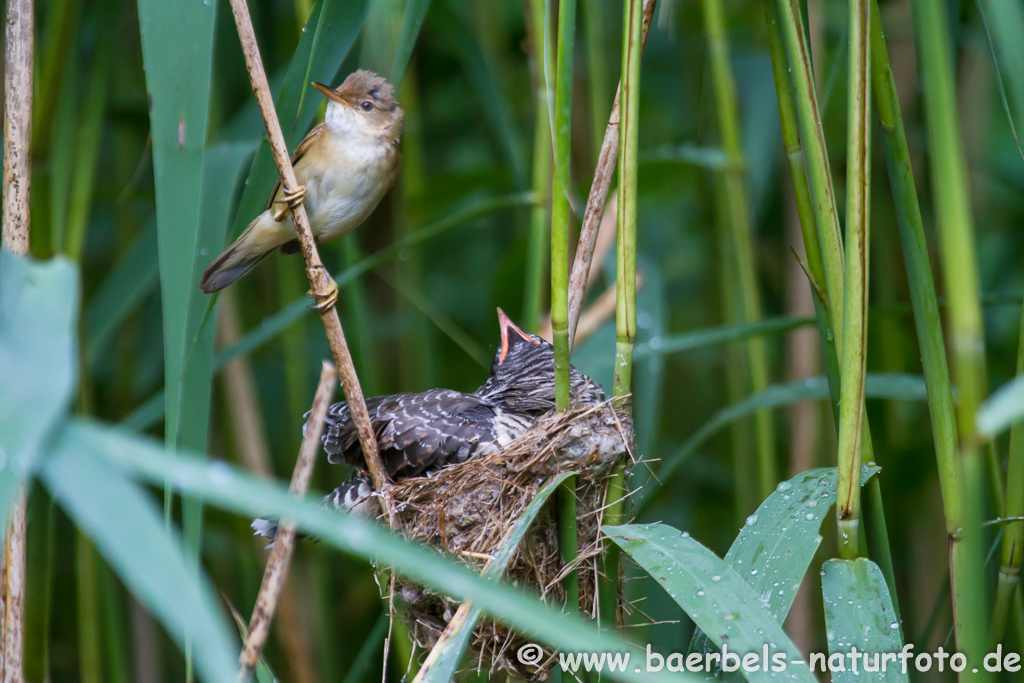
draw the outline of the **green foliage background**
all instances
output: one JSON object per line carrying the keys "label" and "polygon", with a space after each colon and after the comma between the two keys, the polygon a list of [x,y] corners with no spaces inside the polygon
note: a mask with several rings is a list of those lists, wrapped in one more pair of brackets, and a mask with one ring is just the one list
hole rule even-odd
{"label": "green foliage background", "polygon": [[[216,316],[233,311],[242,341],[216,343],[206,299],[195,286],[200,271],[260,208],[275,178],[227,1],[39,0],[37,10],[37,69],[33,141],[32,252],[37,258],[66,254],[81,270],[80,360],[74,412],[137,432],[244,467],[223,372],[230,358],[248,365],[273,475],[289,477],[321,360],[330,355],[318,319],[304,309],[305,280],[299,259],[275,255],[221,298]],[[637,451],[652,464],[634,470],[638,519],[683,529],[721,557],[759,503],[756,410],[770,408],[775,483],[812,468],[835,466],[836,440],[806,277],[789,249],[804,253],[782,139],[762,3],[739,0],[724,3],[725,30],[738,104],[743,171],[753,230],[753,281],[764,324],[738,324],[736,274],[722,216],[718,177],[733,163],[720,138],[702,5],[693,1],[661,0],[643,59],[640,100],[637,338],[633,382]],[[496,305],[531,328],[531,269],[548,258],[530,238],[537,69],[527,23],[528,3],[455,0],[278,0],[249,3],[286,137],[294,145],[319,113],[310,79],[336,83],[357,67],[402,79],[398,95],[407,113],[401,182],[357,233],[320,248],[343,290],[339,307],[365,394],[479,386],[497,342]],[[950,640],[948,551],[910,292],[880,140],[874,139],[867,393],[904,638],[927,650]],[[948,17],[955,54],[956,98],[972,203],[984,317],[988,386],[999,387],[1016,375],[1024,268],[1024,161],[1012,129],[1024,120],[1024,60],[1019,50],[1021,9],[1010,4],[935,3]],[[52,465],[30,494],[26,672],[28,681],[171,681],[185,678],[186,658],[134,599],[78,529],[102,546],[94,526],[66,514],[70,482]],[[266,657],[281,681],[364,681],[378,676],[385,606],[366,560],[319,543],[299,547],[290,574],[301,648],[286,649],[280,631],[271,638]],[[620,70],[622,2],[586,0],[578,7],[570,205],[581,213]],[[256,595],[266,554],[249,537],[247,515],[261,513],[260,499],[233,506],[237,515],[169,495],[170,511],[218,592],[246,616]],[[890,2],[881,9],[940,301],[945,301],[921,81],[908,2]],[[846,167],[847,22],[845,4],[811,1],[808,9],[815,78],[841,220]],[[685,650],[695,625],[652,577],[627,562],[626,596],[638,604],[627,636],[664,652]],[[835,553],[834,524],[824,523],[822,542],[786,625],[791,639],[803,652],[827,649],[818,565]],[[573,352],[573,363],[611,390],[616,323],[611,318]],[[741,341],[763,338],[769,388],[758,396]],[[333,489],[345,474],[321,461],[315,471],[315,489]],[[388,678],[402,680],[410,654],[399,633]],[[93,479],[99,460],[78,473],[116,497],[125,481]],[[614,251],[605,259],[592,299],[614,282]],[[1024,650],[1017,614],[1007,643]],[[997,440],[1000,467],[1005,467],[1006,437]],[[985,575],[994,584],[998,550]],[[165,591],[176,591],[169,568]]]}

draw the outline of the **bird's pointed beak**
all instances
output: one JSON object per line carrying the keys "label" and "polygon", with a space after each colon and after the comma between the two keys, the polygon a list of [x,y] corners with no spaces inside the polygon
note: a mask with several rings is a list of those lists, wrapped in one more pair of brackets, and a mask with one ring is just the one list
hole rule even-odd
{"label": "bird's pointed beak", "polygon": [[324,96],[333,101],[347,106],[351,106],[348,102],[339,95],[337,91],[319,82],[312,82],[313,87],[320,91]]}
{"label": "bird's pointed beak", "polygon": [[497,308],[501,335],[501,352],[499,358],[499,364],[504,362],[510,347],[510,331],[514,332],[527,341],[535,344],[539,343],[531,337],[512,322],[510,318],[504,313],[502,309]]}

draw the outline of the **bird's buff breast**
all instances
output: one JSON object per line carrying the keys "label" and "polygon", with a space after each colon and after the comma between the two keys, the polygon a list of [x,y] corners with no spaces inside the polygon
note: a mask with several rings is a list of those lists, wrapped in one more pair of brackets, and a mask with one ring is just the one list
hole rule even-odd
{"label": "bird's buff breast", "polygon": [[312,230],[321,242],[338,237],[358,227],[376,207],[393,183],[398,164],[398,151],[392,148],[382,149],[380,145],[333,144],[327,152],[333,157],[322,164],[314,163],[309,165],[331,169],[315,178],[299,179],[306,187],[307,193],[304,203],[309,214]]}

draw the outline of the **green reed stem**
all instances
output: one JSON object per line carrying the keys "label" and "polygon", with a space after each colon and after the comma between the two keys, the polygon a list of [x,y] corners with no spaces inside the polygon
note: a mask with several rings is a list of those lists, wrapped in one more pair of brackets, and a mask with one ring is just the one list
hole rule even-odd
{"label": "green reed stem", "polygon": [[[817,283],[816,291],[825,301],[831,328],[825,332],[827,345],[823,352],[827,371],[830,366],[831,354],[828,342],[834,342],[836,357],[842,354],[844,275],[843,248],[832,182],[811,66],[810,51],[804,31],[800,4],[795,0],[767,0],[776,2],[782,44],[786,55],[786,68],[775,70],[778,75],[788,75],[793,89],[794,108],[803,146],[810,197],[816,224],[824,281]],[[883,525],[884,513],[879,509],[867,528],[870,545],[879,546],[886,544],[887,533]],[[866,462],[874,462],[874,452],[867,415],[863,413],[861,459]],[[895,592],[894,573],[886,555],[876,557],[891,591]],[[770,32],[772,27],[772,12],[770,7],[768,13]],[[876,482],[868,482],[868,488],[879,486]],[[833,382],[829,389],[835,397]]]}
{"label": "green reed stem", "polygon": [[558,410],[565,410],[569,404],[568,288],[568,241],[571,218],[570,199],[570,166],[573,60],[576,5],[575,0],[559,0],[554,126],[555,132],[554,177],[552,194],[551,249],[551,314],[553,334],[556,404]]}
{"label": "green reed stem", "polygon": [[804,148],[808,183],[816,222],[824,274],[824,289],[828,301],[837,354],[841,354],[843,309],[842,291],[844,285],[842,243],[831,175],[811,66],[810,52],[804,32],[798,0],[775,0],[778,7],[784,47],[787,55],[797,117]]}
{"label": "green reed stem", "polygon": [[963,599],[957,603],[957,645],[972,665],[961,675],[961,680],[986,681],[992,677],[980,663],[987,644],[983,538],[981,526],[985,496],[985,475],[981,441],[976,431],[975,414],[986,392],[984,337],[980,305],[980,295],[968,183],[959,132],[958,109],[953,73],[953,63],[945,5],[935,0],[921,0],[913,4],[919,63],[922,70],[925,116],[929,133],[931,174],[944,274],[949,305],[949,321],[953,360],[958,392],[957,420],[961,447],[965,500],[962,534],[966,557],[959,572],[963,583]]}
{"label": "green reed stem", "polygon": [[[1024,521],[1006,523],[1003,532],[1001,561],[990,629],[990,642],[993,647],[1005,640],[1009,617],[1019,585],[1022,560],[1024,556]],[[1007,518],[1024,517],[1024,422],[1018,421],[1011,428],[1010,437],[1005,509],[1004,513]],[[1017,364],[1017,376],[1024,374],[1024,316],[1022,319]]]}
{"label": "green reed stem", "polygon": [[[964,583],[960,575],[967,560],[966,547],[960,540],[964,509],[962,473],[951,384],[936,293],[923,224],[896,88],[876,2],[872,1],[871,52],[873,92],[882,132],[912,304],[928,398],[930,416],[947,532],[950,544],[954,605],[965,604]],[[954,620],[958,623],[963,620],[955,615]]]}
{"label": "green reed stem", "polygon": [[76,532],[78,632],[79,642],[79,672],[81,683],[99,683],[103,680],[100,639],[100,626],[101,622],[97,578],[97,554],[87,538],[81,531]]}
{"label": "green reed stem", "polygon": [[[729,49],[721,0],[703,0],[703,10],[718,118],[720,139],[729,162],[722,173],[723,188],[727,198],[728,214],[726,218],[729,234],[729,254],[736,266],[739,321],[749,323],[760,320],[761,314],[753,246],[752,229],[745,177],[745,163],[743,155],[734,79],[729,61]],[[771,412],[766,410],[755,415],[757,447],[758,489],[762,500],[771,494],[776,482],[774,435]],[[766,351],[763,339],[753,339],[747,343],[751,391],[758,393],[768,388],[768,376]]]}
{"label": "green reed stem", "polygon": [[844,288],[843,343],[841,354],[841,395],[838,452],[838,488],[836,510],[839,533],[839,557],[847,559],[857,558],[861,503],[861,469],[866,363],[870,228],[870,143],[871,139],[870,110],[870,0],[849,0],[849,35],[848,121],[846,247]]}
{"label": "green reed stem", "polygon": [[[612,395],[631,411],[632,405],[630,401],[633,352],[636,335],[636,260],[640,62],[642,50],[642,0],[627,0],[624,7],[619,139],[618,175],[619,183],[617,214],[616,269],[616,351]],[[606,542],[604,569],[605,581],[601,611],[602,624],[615,625],[618,615],[619,573],[619,552]],[[625,461],[615,466],[609,483],[604,520],[605,525],[620,525],[625,491]]]}
{"label": "green reed stem", "polygon": [[[978,5],[984,5],[993,44],[1003,71],[1008,75],[1007,90],[1017,129],[1016,133],[1020,135],[1024,111],[1024,45],[1020,40],[1024,27],[1024,8],[1018,3],[986,0]],[[1024,522],[1015,522],[1005,525],[1002,543],[1002,556],[991,622],[990,645],[1002,642],[1010,648],[1006,630],[1008,618],[1012,615],[1019,627],[1024,621],[1024,610],[1021,606],[1021,595],[1018,589],[1022,558],[1024,554]],[[1005,503],[1003,513],[1007,518],[1024,516],[1024,424],[1018,422],[1011,427]],[[1024,321],[1023,323],[1018,356],[1017,375],[1024,373]],[[1018,628],[1018,637],[1024,638],[1024,628]],[[1014,591],[1018,594],[1014,607]],[[1002,78],[997,70],[996,77]]]}
{"label": "green reed stem", "polygon": [[836,351],[829,308],[824,294],[825,280],[821,249],[816,228],[814,211],[806,174],[804,155],[799,136],[799,126],[795,109],[792,85],[789,74],[776,0],[765,0],[764,5],[783,139],[789,165],[799,221],[805,249],[806,266],[811,282],[812,296],[826,374],[828,379],[836,425],[838,422],[838,410],[840,385],[838,357]]}
{"label": "green reed stem", "polygon": [[[571,215],[569,200],[573,58],[576,5],[575,0],[559,0],[554,125],[555,133],[554,176],[552,193],[551,252],[551,314],[554,348],[554,364],[557,411],[567,410],[570,402],[568,323],[568,240]],[[563,561],[567,566],[577,558],[576,477],[570,477],[560,485],[558,495],[560,548]],[[571,612],[579,611],[579,590],[578,573],[572,570],[563,580],[567,609]]]}
{"label": "green reed stem", "polygon": [[543,308],[543,286],[546,268],[549,215],[552,185],[551,171],[552,152],[551,108],[553,99],[549,76],[555,71],[550,62],[547,25],[548,17],[544,0],[529,0],[529,30],[533,50],[532,61],[534,74],[535,108],[532,179],[532,190],[538,201],[530,208],[530,228],[527,253],[526,286],[524,294],[523,319],[527,331],[536,333]]}

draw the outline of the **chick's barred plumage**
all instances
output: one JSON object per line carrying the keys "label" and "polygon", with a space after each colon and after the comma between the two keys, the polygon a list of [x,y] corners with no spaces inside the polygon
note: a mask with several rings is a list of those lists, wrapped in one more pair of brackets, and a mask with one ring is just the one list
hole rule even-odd
{"label": "chick's barred plumage", "polygon": [[[472,394],[446,389],[435,389],[420,393],[404,393],[368,398],[366,404],[386,470],[392,479],[428,475],[446,466],[462,463],[476,456],[489,454],[522,436],[537,419],[555,408],[554,354],[551,344],[518,328],[499,310],[502,346],[496,351],[488,380]],[[340,401],[329,408],[322,441],[330,463],[353,465],[357,471],[323,500],[327,506],[372,516],[376,508],[357,431],[347,404]],[[570,371],[571,395],[576,406],[590,406],[604,401],[603,390],[592,380],[571,366]],[[258,519],[253,526],[258,534],[271,536],[277,525]]]}
{"label": "chick's barred plumage", "polygon": [[[407,393],[375,397],[367,399],[367,406],[386,469],[391,478],[417,476],[448,465],[461,463],[476,455],[483,455],[508,444],[523,434],[537,418],[555,408],[554,357],[551,344],[517,327],[500,311],[502,347],[496,352],[488,380],[472,394],[445,389],[437,389],[415,394]],[[359,444],[357,432],[346,403],[340,402],[329,408],[323,441],[330,463],[347,463],[363,470],[366,466]],[[572,367],[570,373],[571,392],[577,405],[592,405],[604,400],[604,394],[595,382]]]}

